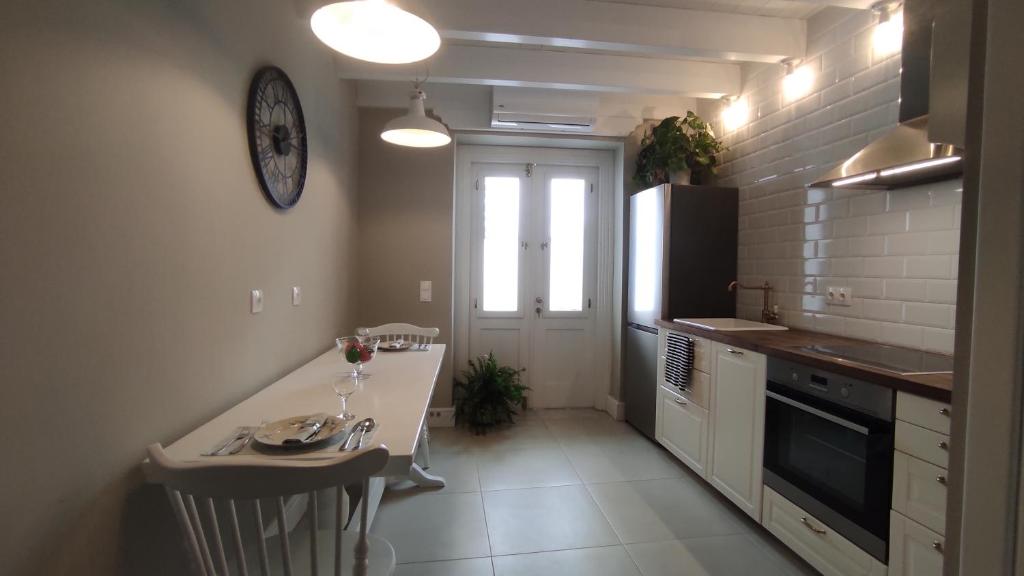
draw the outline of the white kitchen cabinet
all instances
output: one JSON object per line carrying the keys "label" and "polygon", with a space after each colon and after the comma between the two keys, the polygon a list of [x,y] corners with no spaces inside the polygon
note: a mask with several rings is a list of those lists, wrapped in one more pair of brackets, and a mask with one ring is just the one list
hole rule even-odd
{"label": "white kitchen cabinet", "polygon": [[761,354],[716,342],[712,346],[712,372],[711,427],[708,481],[756,521],[761,518],[762,470],[764,435],[766,373],[766,357]]}
{"label": "white kitchen cabinet", "polygon": [[707,473],[706,463],[707,459],[708,435],[709,424],[707,411],[675,391],[659,386],[656,433],[656,439],[673,454],[702,477],[706,477]]}
{"label": "white kitchen cabinet", "polygon": [[762,525],[786,545],[825,576],[885,576],[887,572],[886,566],[830,528],[819,520],[766,486],[764,492],[764,511]]}
{"label": "white kitchen cabinet", "polygon": [[890,576],[941,576],[943,571],[944,537],[907,518],[898,512],[890,511],[889,571]]}
{"label": "white kitchen cabinet", "polygon": [[947,496],[947,470],[896,450],[894,457],[892,508],[911,519],[940,534],[945,531],[945,515]]}

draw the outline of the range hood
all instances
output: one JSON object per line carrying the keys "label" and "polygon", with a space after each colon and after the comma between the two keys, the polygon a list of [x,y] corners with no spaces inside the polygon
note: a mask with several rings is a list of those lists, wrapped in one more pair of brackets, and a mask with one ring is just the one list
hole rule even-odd
{"label": "range hood", "polygon": [[[812,188],[830,187],[892,189],[959,177],[963,172],[962,149],[966,99],[965,56],[958,56],[959,40],[970,24],[955,20],[965,16],[946,6],[952,2],[921,0],[905,0],[901,79],[900,124],[894,129],[873,142],[808,186]],[[929,111],[929,99],[934,110]]]}

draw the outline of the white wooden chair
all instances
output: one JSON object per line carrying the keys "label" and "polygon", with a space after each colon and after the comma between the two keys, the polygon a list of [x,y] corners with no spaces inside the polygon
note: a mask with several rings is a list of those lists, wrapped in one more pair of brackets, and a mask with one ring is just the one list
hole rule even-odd
{"label": "white wooden chair", "polygon": [[[202,576],[295,575],[373,576],[393,574],[396,562],[394,550],[386,540],[367,534],[367,506],[362,506],[358,533],[343,530],[348,517],[343,493],[345,484],[362,483],[363,495],[368,493],[369,477],[384,468],[389,456],[385,446],[363,451],[351,457],[325,461],[251,462],[224,462],[213,459],[209,462],[185,463],[172,460],[158,443],[148,447],[149,459],[147,474],[154,481],[164,485],[183,534],[185,543],[197,573]],[[300,523],[292,532],[277,529],[288,526],[285,498],[298,494],[309,494],[305,521],[308,533]],[[337,490],[333,529],[320,530],[317,506],[318,491]],[[261,501],[276,508],[276,518],[271,529],[265,524]]]}
{"label": "white wooden chair", "polygon": [[[429,349],[439,334],[439,329],[435,327],[425,328],[405,323],[390,323],[372,327],[363,327],[357,328],[357,334],[363,336],[379,337],[383,341],[403,340]],[[430,468],[429,442],[430,438],[429,429],[425,421],[421,430],[419,445],[415,457],[416,461],[410,470],[410,478],[418,485],[422,487],[440,487],[445,485],[444,480],[437,476],[426,473],[425,470]]]}

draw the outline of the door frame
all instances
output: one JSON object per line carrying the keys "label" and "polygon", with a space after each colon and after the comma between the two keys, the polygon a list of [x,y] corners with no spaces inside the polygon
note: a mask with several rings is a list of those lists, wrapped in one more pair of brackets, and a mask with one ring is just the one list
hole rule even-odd
{"label": "door frame", "polygon": [[454,372],[457,378],[469,360],[470,316],[472,312],[471,290],[472,268],[473,165],[477,163],[522,165],[525,170],[526,163],[569,165],[598,168],[597,202],[597,241],[595,289],[596,293],[594,335],[595,380],[593,407],[606,411],[612,381],[613,357],[613,280],[615,260],[615,204],[614,200],[616,171],[614,166],[615,154],[613,150],[457,144],[455,156],[456,165],[454,214],[454,270],[453,313],[454,317],[453,350]]}

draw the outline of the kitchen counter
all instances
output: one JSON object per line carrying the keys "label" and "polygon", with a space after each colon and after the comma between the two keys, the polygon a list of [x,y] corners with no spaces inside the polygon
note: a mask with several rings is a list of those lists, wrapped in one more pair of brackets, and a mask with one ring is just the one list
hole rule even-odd
{"label": "kitchen counter", "polygon": [[937,374],[905,375],[848,361],[802,349],[814,345],[820,346],[862,344],[867,342],[840,336],[795,329],[780,331],[717,331],[707,330],[666,320],[657,320],[657,324],[662,327],[761,353],[770,356],[801,363],[821,369],[890,387],[894,389],[948,403],[951,402],[953,374]]}

